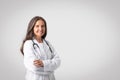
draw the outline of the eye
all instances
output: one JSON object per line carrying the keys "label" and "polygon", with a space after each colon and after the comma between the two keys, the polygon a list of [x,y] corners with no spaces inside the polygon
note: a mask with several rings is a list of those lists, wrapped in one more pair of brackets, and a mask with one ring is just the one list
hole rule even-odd
{"label": "eye", "polygon": [[44,25],[40,26],[43,28],[46,26]]}
{"label": "eye", "polygon": [[39,26],[40,25],[36,25],[37,29]]}

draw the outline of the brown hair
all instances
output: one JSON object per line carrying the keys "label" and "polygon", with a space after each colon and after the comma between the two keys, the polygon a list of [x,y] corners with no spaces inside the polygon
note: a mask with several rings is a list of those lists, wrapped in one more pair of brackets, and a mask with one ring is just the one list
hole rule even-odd
{"label": "brown hair", "polygon": [[46,39],[45,38],[47,34],[47,24],[44,18],[39,16],[36,16],[32,18],[29,23],[28,26],[26,35],[22,43],[22,45],[20,49],[21,52],[24,56],[23,47],[26,40],[32,40],[32,39],[34,35],[33,29],[35,25],[35,24],[38,20],[42,20],[44,22],[45,26],[45,33],[42,37],[42,39]]}

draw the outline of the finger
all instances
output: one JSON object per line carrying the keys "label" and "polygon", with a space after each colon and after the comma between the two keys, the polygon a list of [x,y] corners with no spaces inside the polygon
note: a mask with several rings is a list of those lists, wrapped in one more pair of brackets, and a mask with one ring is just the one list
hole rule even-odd
{"label": "finger", "polygon": [[43,66],[37,64],[34,66],[38,67],[42,67]]}
{"label": "finger", "polygon": [[40,66],[42,64],[33,64],[36,66]]}
{"label": "finger", "polygon": [[41,65],[41,62],[34,62],[35,65]]}

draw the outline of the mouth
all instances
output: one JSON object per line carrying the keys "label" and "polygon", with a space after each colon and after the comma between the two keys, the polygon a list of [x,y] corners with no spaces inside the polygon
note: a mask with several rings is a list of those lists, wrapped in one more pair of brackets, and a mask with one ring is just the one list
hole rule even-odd
{"label": "mouth", "polygon": [[36,33],[40,35],[43,35],[44,33],[44,31],[37,31]]}
{"label": "mouth", "polygon": [[41,31],[38,33],[42,34],[45,32]]}

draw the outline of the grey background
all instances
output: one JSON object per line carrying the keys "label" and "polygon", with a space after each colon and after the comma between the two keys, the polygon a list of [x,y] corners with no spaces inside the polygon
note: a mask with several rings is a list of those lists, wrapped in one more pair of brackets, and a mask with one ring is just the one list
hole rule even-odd
{"label": "grey background", "polygon": [[47,38],[53,45],[59,54],[61,58],[62,62],[60,67],[55,71],[55,75],[57,80],[120,80],[120,25],[120,1],[118,0],[62,0],[29,0],[0,0],[0,80],[24,80],[25,73],[25,69],[23,63],[23,57],[20,52],[19,49],[26,32],[27,26],[28,23],[31,18],[37,15],[45,18],[47,22],[48,26],[48,33]]}

